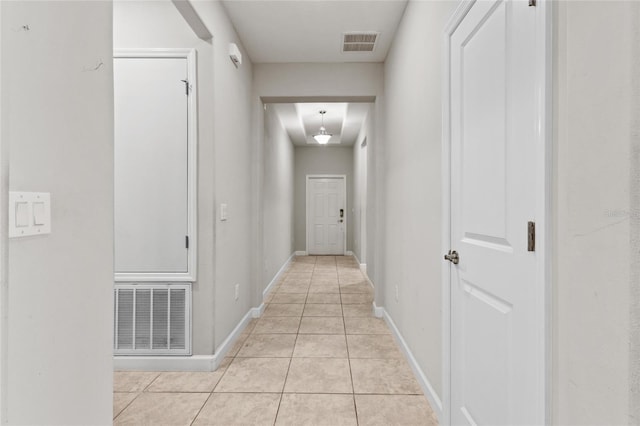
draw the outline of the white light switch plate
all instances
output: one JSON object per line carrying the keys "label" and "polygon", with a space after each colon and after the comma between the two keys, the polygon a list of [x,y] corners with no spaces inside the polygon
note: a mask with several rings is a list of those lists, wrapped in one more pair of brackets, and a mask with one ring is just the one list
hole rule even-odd
{"label": "white light switch plate", "polygon": [[51,216],[50,193],[22,192],[9,192],[9,238],[15,238],[47,234],[51,234]]}
{"label": "white light switch plate", "polygon": [[226,221],[227,219],[227,204],[223,203],[220,206],[220,220],[222,221]]}

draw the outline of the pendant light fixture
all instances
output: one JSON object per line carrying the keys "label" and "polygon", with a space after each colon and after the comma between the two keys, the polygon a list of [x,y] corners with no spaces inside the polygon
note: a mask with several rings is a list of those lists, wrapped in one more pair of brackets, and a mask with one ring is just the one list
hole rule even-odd
{"label": "pendant light fixture", "polygon": [[318,143],[323,145],[328,143],[328,142],[332,136],[331,134],[327,133],[325,128],[323,118],[324,120],[324,114],[326,114],[326,110],[320,110],[319,112],[321,115],[322,120],[322,124],[319,130],[319,133],[313,136],[313,137]]}

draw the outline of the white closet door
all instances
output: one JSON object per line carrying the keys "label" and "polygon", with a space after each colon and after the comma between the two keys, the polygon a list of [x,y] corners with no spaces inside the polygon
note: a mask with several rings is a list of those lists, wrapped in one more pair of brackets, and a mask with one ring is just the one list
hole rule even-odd
{"label": "white closet door", "polygon": [[488,0],[475,2],[451,36],[451,247],[459,253],[459,263],[451,265],[451,425],[531,425],[544,423],[544,354],[541,336],[544,308],[538,297],[537,254],[529,244],[529,223],[536,217],[537,124],[540,118],[536,109],[537,90],[536,21],[543,18],[536,8],[521,0]]}
{"label": "white closet door", "polygon": [[188,101],[185,83],[187,79],[187,58],[115,58],[114,64],[115,140],[115,273],[184,273],[188,271],[188,251],[186,240],[188,229]]}

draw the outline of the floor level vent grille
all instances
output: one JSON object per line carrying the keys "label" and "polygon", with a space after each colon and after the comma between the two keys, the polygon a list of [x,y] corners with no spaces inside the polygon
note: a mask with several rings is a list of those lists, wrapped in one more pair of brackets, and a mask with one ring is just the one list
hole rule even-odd
{"label": "floor level vent grille", "polygon": [[119,284],[115,284],[114,297],[115,312],[114,319],[114,355],[190,355],[191,350],[190,343],[191,328],[190,324],[191,284]]}

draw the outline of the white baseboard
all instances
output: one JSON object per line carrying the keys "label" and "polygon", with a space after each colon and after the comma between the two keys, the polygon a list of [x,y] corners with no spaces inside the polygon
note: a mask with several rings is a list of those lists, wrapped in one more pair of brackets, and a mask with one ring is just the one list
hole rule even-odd
{"label": "white baseboard", "polygon": [[216,355],[195,355],[191,356],[114,356],[114,370],[118,371],[215,371],[219,362],[216,362]]}
{"label": "white baseboard", "polygon": [[[266,297],[272,289],[278,282],[287,269],[294,259],[298,252],[294,252],[283,265],[270,282],[263,292],[263,298],[267,298]],[[261,309],[264,310],[264,308]]]}
{"label": "white baseboard", "polygon": [[245,315],[234,329],[217,349],[215,354],[216,358],[216,363],[215,368],[217,368],[227,354],[231,349],[237,340],[251,320],[259,316],[260,308],[251,308]]}
{"label": "white baseboard", "polygon": [[252,318],[260,318],[264,312],[264,311],[266,307],[265,303],[263,301],[260,306],[252,308],[251,312]]}
{"label": "white baseboard", "polygon": [[172,356],[114,356],[114,371],[215,371],[237,340],[251,320],[260,316],[264,310],[264,303],[259,307],[250,309],[234,329],[219,347],[216,353],[212,355]]}
{"label": "white baseboard", "polygon": [[383,307],[378,307],[374,301],[372,305],[373,313],[374,316],[378,318],[383,318],[385,313],[385,311]]}
{"label": "white baseboard", "polygon": [[366,277],[367,275],[367,265],[365,264],[360,264],[360,270]]}
{"label": "white baseboard", "polygon": [[[369,278],[369,276],[367,274],[367,264],[365,263],[361,263],[360,260],[356,254],[354,253],[352,253],[352,255],[358,264],[359,266],[360,264],[360,271],[368,280]],[[373,283],[369,279],[369,284],[373,287]]]}
{"label": "white baseboard", "polygon": [[[114,356],[114,371],[215,371],[237,340],[252,319],[261,317],[265,308],[265,304],[261,302],[261,305],[253,308],[248,311],[239,323],[218,348],[215,354],[211,355],[176,356]],[[266,296],[284,273],[298,252],[290,256],[264,291],[262,296]]]}
{"label": "white baseboard", "polygon": [[[176,356],[114,356],[114,371],[215,371],[235,343],[238,338],[252,319],[261,317],[265,309],[265,304],[261,302],[260,306],[250,309],[234,329],[227,337],[219,347],[215,354],[211,355]],[[265,298],[279,280],[295,257],[299,251],[291,255],[272,280],[262,294]]]}
{"label": "white baseboard", "polygon": [[363,274],[369,285],[375,290],[375,286],[371,280],[366,273],[366,268],[365,271],[361,271]]}
{"label": "white baseboard", "polygon": [[378,307],[374,305],[374,312],[377,317],[379,311],[391,330],[396,341],[408,362],[417,379],[419,384],[438,418],[441,420],[443,407],[442,401],[437,393],[420,367],[404,339],[392,319],[383,307]]}
{"label": "white baseboard", "polygon": [[295,254],[295,256],[307,256],[307,251],[296,251]]}

